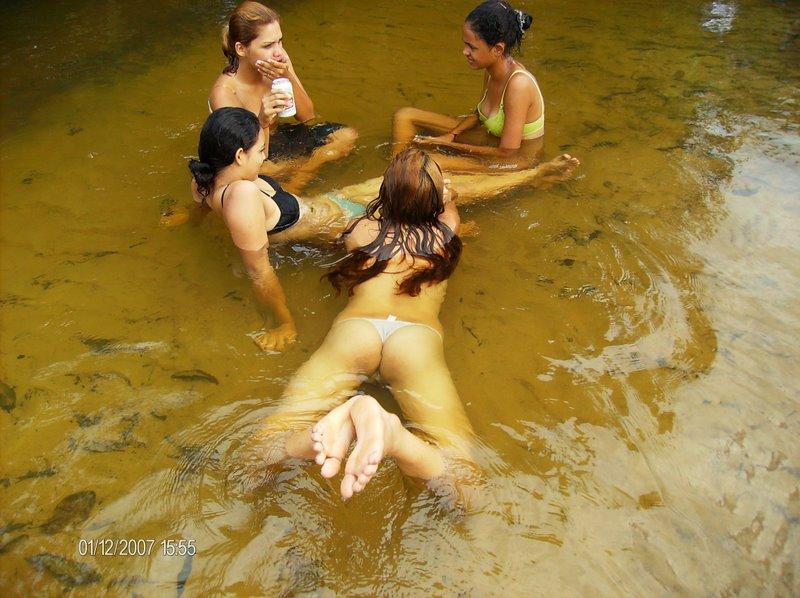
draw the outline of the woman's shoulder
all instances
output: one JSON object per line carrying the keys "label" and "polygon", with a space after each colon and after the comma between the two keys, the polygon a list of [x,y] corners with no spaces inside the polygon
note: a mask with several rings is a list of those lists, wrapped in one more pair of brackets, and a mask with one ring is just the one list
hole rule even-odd
{"label": "woman's shoulder", "polygon": [[216,108],[240,103],[238,100],[238,87],[235,78],[230,74],[220,74],[213,84],[209,96],[209,101],[212,108]]}
{"label": "woman's shoulder", "polygon": [[266,216],[264,207],[258,187],[254,181],[240,180],[231,183],[224,191],[224,196],[221,196],[222,202],[221,211],[223,218],[231,232],[254,230],[261,231],[266,235]]}
{"label": "woman's shoulder", "polygon": [[236,180],[229,184],[224,190],[223,208],[227,211],[235,209],[246,210],[252,207],[261,205],[259,187],[255,181],[245,180]]}
{"label": "woman's shoulder", "polygon": [[522,65],[518,64],[510,77],[507,87],[507,91],[522,91],[534,89],[538,86],[535,76],[527,69]]}
{"label": "woman's shoulder", "polygon": [[234,89],[237,83],[236,78],[234,73],[221,73],[215,80],[212,86],[214,88],[219,86],[226,85],[231,88]]}
{"label": "woman's shoulder", "polygon": [[538,83],[533,75],[525,68],[519,65],[512,75],[509,80],[504,94],[505,98],[505,102],[508,106],[509,100],[514,106],[538,105],[541,101],[541,93],[538,87]]}
{"label": "woman's shoulder", "polygon": [[349,233],[344,239],[346,250],[351,251],[365,247],[374,241],[378,236],[380,229],[379,221],[364,217],[360,219]]}

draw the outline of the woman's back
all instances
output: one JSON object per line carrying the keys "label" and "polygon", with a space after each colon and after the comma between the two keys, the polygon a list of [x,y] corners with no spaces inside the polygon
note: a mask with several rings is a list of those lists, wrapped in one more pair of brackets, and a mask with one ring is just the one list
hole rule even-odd
{"label": "woman's back", "polygon": [[457,234],[460,223],[458,212],[452,199],[452,193],[435,162],[424,151],[408,149],[396,156],[385,172],[378,198],[369,204],[365,215],[353,223],[345,233],[345,242],[349,254],[334,266],[328,276],[337,291],[347,290],[350,300],[338,320],[350,318],[380,318],[425,324],[439,331],[438,314],[445,292],[447,280],[454,270],[460,256],[461,244]]}
{"label": "woman's back", "polygon": [[[418,295],[414,296],[397,291],[403,280],[412,273],[411,259],[403,259],[391,260],[386,270],[353,288],[353,293],[346,307],[341,313],[340,318],[360,317],[375,318],[385,318],[390,314],[395,316],[400,320],[422,323],[440,330],[438,315],[445,296],[447,280],[423,285]],[[422,266],[418,258],[414,267]]]}

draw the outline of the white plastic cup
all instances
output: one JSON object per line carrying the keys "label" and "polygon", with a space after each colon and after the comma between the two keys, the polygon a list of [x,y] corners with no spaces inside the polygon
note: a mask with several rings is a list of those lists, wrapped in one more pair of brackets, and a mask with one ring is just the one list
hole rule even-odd
{"label": "white plastic cup", "polygon": [[291,82],[288,78],[278,78],[273,80],[272,85],[272,92],[283,92],[290,96],[288,103],[285,109],[276,116],[284,118],[294,116],[296,112],[293,89]]}

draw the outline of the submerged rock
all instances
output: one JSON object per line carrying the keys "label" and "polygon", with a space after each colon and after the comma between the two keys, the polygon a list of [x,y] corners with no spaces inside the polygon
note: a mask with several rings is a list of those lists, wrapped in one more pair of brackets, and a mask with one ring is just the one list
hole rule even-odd
{"label": "submerged rock", "polygon": [[53,515],[50,520],[41,526],[42,531],[46,534],[50,535],[60,531],[69,524],[86,520],[96,501],[96,495],[94,491],[82,491],[68,496],[61,500],[55,508]]}
{"label": "submerged rock", "polygon": [[6,411],[9,412],[16,407],[17,401],[17,397],[14,388],[8,385],[4,382],[0,380],[0,407]]}
{"label": "submerged rock", "polygon": [[140,413],[131,414],[133,415],[121,417],[120,421],[125,425],[117,439],[99,440],[93,440],[84,445],[84,450],[95,453],[101,453],[121,451],[131,447],[141,447],[146,445],[134,437],[133,432],[140,421]]}
{"label": "submerged rock", "polygon": [[98,337],[80,337],[81,343],[90,348],[93,353],[100,355],[105,354],[128,353],[143,353],[156,350],[162,350],[167,347],[166,343],[158,341],[147,341],[130,343],[122,342],[117,340]]}
{"label": "submerged rock", "polygon": [[29,536],[26,534],[22,534],[0,544],[0,555],[8,552],[12,549],[14,545],[26,540]]}
{"label": "submerged rock", "polygon": [[180,380],[193,381],[203,381],[210,382],[214,384],[219,384],[218,379],[212,375],[199,369],[195,369],[193,370],[186,370],[173,373],[171,378]]}
{"label": "submerged rock", "polygon": [[30,470],[21,476],[17,478],[17,482],[32,479],[36,479],[40,478],[51,477],[57,474],[58,472],[54,467],[48,467],[43,470]]}
{"label": "submerged rock", "polygon": [[0,527],[0,536],[28,527],[31,523],[17,523],[13,522]]}
{"label": "submerged rock", "polygon": [[316,593],[324,582],[324,568],[320,560],[307,556],[298,546],[292,546],[284,553],[280,567],[278,581],[294,592],[301,592]]}
{"label": "submerged rock", "polygon": [[100,581],[102,579],[101,575],[88,565],[74,561],[58,555],[50,553],[40,553],[27,559],[32,566],[39,571],[45,571],[53,576],[66,586],[71,587],[86,585]]}

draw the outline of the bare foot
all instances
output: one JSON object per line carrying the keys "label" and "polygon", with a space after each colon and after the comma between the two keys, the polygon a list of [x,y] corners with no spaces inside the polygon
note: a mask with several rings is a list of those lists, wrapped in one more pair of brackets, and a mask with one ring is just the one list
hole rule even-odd
{"label": "bare foot", "polygon": [[341,405],[335,408],[326,415],[316,424],[311,428],[311,436],[315,453],[315,462],[321,466],[321,475],[326,478],[330,478],[337,474],[355,436],[355,429],[350,416],[350,411],[353,403],[357,397],[353,397]]}
{"label": "bare foot", "polygon": [[539,165],[538,169],[538,176],[543,183],[549,184],[569,180],[573,176],[575,171],[580,164],[579,160],[570,156],[569,154],[563,154],[550,161]]}
{"label": "bare foot", "polygon": [[360,492],[376,473],[378,465],[392,444],[394,435],[392,430],[396,425],[400,425],[399,419],[394,415],[384,411],[373,397],[366,395],[361,395],[354,398],[350,412],[350,416],[354,426],[357,440],[356,444],[347,461],[345,468],[345,474],[341,484],[341,493],[344,499],[350,498],[355,493]]}

